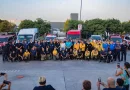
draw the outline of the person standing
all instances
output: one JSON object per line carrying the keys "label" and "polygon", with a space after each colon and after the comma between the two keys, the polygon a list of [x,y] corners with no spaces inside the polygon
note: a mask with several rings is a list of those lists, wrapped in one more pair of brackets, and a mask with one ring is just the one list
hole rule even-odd
{"label": "person standing", "polygon": [[123,41],[123,44],[121,46],[121,61],[123,61],[123,56],[124,58],[125,63],[126,62],[126,58],[127,50],[127,45],[125,41]]}
{"label": "person standing", "polygon": [[124,65],[124,69],[120,67],[119,66],[120,70],[118,71],[116,71],[115,76],[121,76],[121,77],[124,81],[124,85],[123,86],[127,89],[125,90],[129,90],[129,80],[130,74],[129,76],[130,71],[128,69],[130,68],[130,64],[127,62],[125,62]]}
{"label": "person standing", "polygon": [[8,61],[8,46],[6,42],[3,42],[2,51],[3,62],[4,61]]}
{"label": "person standing", "polygon": [[115,47],[115,57],[114,58],[116,62],[117,57],[119,62],[120,62],[120,55],[121,47],[119,41],[117,41]]}

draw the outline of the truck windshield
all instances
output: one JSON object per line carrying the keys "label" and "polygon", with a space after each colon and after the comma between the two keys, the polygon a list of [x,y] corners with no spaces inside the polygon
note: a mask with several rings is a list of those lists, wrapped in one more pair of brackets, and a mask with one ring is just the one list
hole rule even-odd
{"label": "truck windshield", "polygon": [[80,39],[80,35],[79,34],[75,35],[68,34],[67,37],[67,39]]}
{"label": "truck windshield", "polygon": [[0,38],[0,43],[7,42],[8,42],[8,38]]}
{"label": "truck windshield", "polygon": [[111,41],[115,42],[119,41],[119,43],[122,43],[122,38],[111,38]]}
{"label": "truck windshield", "polygon": [[91,39],[96,40],[101,40],[101,37],[99,36],[91,36]]}
{"label": "truck windshield", "polygon": [[53,40],[57,37],[45,37],[46,42],[47,41]]}
{"label": "truck windshield", "polygon": [[30,41],[32,38],[33,40],[33,35],[18,35],[18,39],[21,43],[23,40]]}

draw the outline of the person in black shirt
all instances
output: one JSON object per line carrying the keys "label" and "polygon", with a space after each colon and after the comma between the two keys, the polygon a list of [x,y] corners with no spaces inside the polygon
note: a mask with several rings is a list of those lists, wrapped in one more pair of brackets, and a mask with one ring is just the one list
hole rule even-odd
{"label": "person in black shirt", "polygon": [[109,51],[107,55],[107,63],[112,62],[113,56],[111,51]]}
{"label": "person in black shirt", "polygon": [[31,39],[28,45],[29,52],[30,50],[31,52],[31,50],[34,45],[34,43],[32,41]]}
{"label": "person in black shirt", "polygon": [[83,58],[83,54],[81,50],[79,48],[78,55],[77,59],[82,59]]}
{"label": "person in black shirt", "polygon": [[16,51],[16,47],[15,42],[12,42],[10,45],[9,49],[9,53],[14,52],[12,51]]}
{"label": "person in black shirt", "polygon": [[2,57],[3,61],[8,61],[8,44],[4,42],[3,41],[2,52]]}
{"label": "person in black shirt", "polygon": [[53,58],[53,54],[52,53],[54,49],[54,44],[51,40],[49,46],[50,55],[51,59]]}
{"label": "person in black shirt", "polygon": [[73,53],[72,49],[70,49],[69,54],[69,59],[71,59],[72,61],[73,57]]}
{"label": "person in black shirt", "polygon": [[18,54],[18,59],[19,61],[23,61],[23,52],[21,48],[20,51]]}
{"label": "person in black shirt", "polygon": [[63,49],[61,54],[62,60],[65,60],[67,57],[66,53]]}
{"label": "person in black shirt", "polygon": [[16,51],[12,51],[10,54],[10,60],[13,62],[16,60],[17,56],[15,52]]}
{"label": "person in black shirt", "polygon": [[[90,50],[90,57],[91,55],[91,53],[94,48],[93,47],[91,43],[89,42],[91,41],[87,41],[86,46],[86,48],[89,52]],[[89,58],[91,59],[91,57]]]}
{"label": "person in black shirt", "polygon": [[42,61],[46,59],[46,53],[43,47],[41,53],[40,51],[41,55],[41,61]]}
{"label": "person in black shirt", "polygon": [[40,60],[41,58],[41,54],[40,56],[42,49],[42,48],[40,44],[40,42],[39,40],[37,47],[37,59]]}
{"label": "person in black shirt", "polygon": [[121,61],[123,61],[123,56],[124,58],[125,63],[126,62],[126,58],[127,50],[128,47],[125,41],[123,41],[123,44],[121,46]]}
{"label": "person in black shirt", "polygon": [[100,53],[100,62],[103,60],[105,62],[107,58],[107,52],[103,49]]}
{"label": "person in black shirt", "polygon": [[46,51],[45,49],[46,55],[46,59],[49,60],[50,60],[50,52],[48,48],[46,46]]}
{"label": "person in black shirt", "polygon": [[46,85],[46,78],[45,77],[41,77],[40,76],[39,81],[40,86],[33,87],[35,88],[32,90],[56,90],[50,85]]}

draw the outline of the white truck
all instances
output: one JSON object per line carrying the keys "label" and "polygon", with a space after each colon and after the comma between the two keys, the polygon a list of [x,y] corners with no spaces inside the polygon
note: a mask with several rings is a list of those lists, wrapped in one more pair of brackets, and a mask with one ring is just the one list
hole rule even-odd
{"label": "white truck", "polygon": [[38,29],[36,28],[30,28],[26,29],[21,29],[18,33],[16,41],[17,44],[18,40],[21,42],[24,40],[27,40],[25,41],[30,42],[31,39],[33,42],[38,38]]}

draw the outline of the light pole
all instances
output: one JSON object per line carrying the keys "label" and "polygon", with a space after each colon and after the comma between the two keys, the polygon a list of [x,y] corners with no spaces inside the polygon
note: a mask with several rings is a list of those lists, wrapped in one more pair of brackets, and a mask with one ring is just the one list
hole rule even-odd
{"label": "light pole", "polygon": [[81,21],[82,9],[82,0],[81,1],[80,12],[80,19]]}

